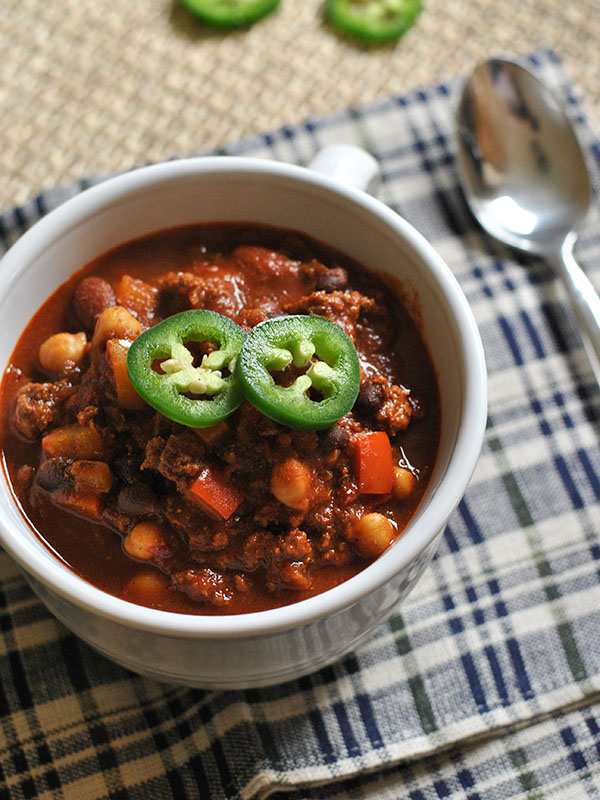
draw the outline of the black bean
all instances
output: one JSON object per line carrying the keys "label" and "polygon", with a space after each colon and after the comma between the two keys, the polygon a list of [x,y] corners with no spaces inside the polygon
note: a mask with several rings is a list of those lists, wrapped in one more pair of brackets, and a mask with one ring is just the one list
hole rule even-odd
{"label": "black bean", "polygon": [[323,443],[325,451],[340,449],[343,449],[347,444],[350,438],[347,430],[338,424],[335,424],[326,430]]}
{"label": "black bean", "polygon": [[36,475],[36,481],[40,487],[47,491],[51,492],[63,487],[68,486],[70,482],[65,473],[67,468],[73,462],[69,459],[63,458],[50,458],[42,463]]}
{"label": "black bean", "polygon": [[158,506],[156,497],[150,488],[143,483],[135,482],[123,488],[119,493],[117,500],[117,504],[118,510],[128,515],[137,516],[152,515],[156,513]]}
{"label": "black bean", "polygon": [[385,401],[386,397],[386,392],[384,386],[379,383],[375,383],[367,379],[362,382],[357,399],[355,403],[355,410],[359,413],[367,416],[375,414],[381,408]]}

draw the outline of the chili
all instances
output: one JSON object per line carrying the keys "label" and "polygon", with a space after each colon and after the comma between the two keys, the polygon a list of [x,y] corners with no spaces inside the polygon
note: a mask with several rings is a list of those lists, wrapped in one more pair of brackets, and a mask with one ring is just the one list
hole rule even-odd
{"label": "chili", "polygon": [[[61,286],[34,316],[19,341],[1,383],[0,443],[4,465],[24,515],[51,552],[93,585],[132,602],[179,613],[236,614],[260,611],[311,597],[351,578],[403,532],[425,492],[439,437],[439,399],[434,372],[420,332],[388,287],[347,256],[298,232],[240,222],[197,225],[157,232],[105,253]],[[321,430],[297,430],[277,424],[246,401],[219,423],[200,428],[185,427],[154,410],[128,386],[127,353],[142,331],[186,310],[208,309],[235,321],[243,332],[284,315],[325,317],[343,328],[354,343],[361,365],[361,390],[348,415]],[[83,334],[89,342],[65,377],[61,360],[73,361],[71,350],[55,350],[51,363],[39,361],[40,348],[50,339],[54,347],[57,333]],[[303,367],[291,363],[273,376],[285,389],[324,355],[317,350]],[[201,335],[198,343],[183,339],[199,365],[204,355],[224,346],[220,337]],[[173,357],[168,352],[144,366],[158,381],[171,378],[158,364]],[[215,403],[219,396],[174,393],[193,403]],[[377,492],[360,480],[373,468],[382,479]],[[389,456],[381,463],[387,440],[391,446],[393,485],[389,492]],[[314,410],[320,405],[312,384],[306,395]],[[231,360],[220,376],[237,372]]]}

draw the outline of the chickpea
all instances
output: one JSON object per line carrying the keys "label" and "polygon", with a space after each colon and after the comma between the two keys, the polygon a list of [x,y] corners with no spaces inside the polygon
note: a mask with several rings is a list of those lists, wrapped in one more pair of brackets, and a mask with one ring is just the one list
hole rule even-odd
{"label": "chickpea", "polygon": [[132,557],[144,561],[152,560],[164,546],[164,541],[163,532],[161,528],[157,523],[149,521],[142,521],[133,527],[124,540],[123,545],[125,552]]}
{"label": "chickpea", "polygon": [[372,512],[364,515],[355,522],[352,531],[352,537],[355,541],[363,555],[371,558],[375,558],[382,554],[392,542],[396,534],[396,529],[394,523],[387,517],[380,513]]}
{"label": "chickpea", "polygon": [[394,467],[394,474],[392,492],[396,498],[402,500],[407,499],[413,491],[416,485],[417,480],[414,474],[408,469],[400,467]]}
{"label": "chickpea", "polygon": [[125,588],[125,595],[132,595],[136,597],[148,598],[165,587],[166,582],[164,576],[158,572],[143,572],[131,578],[128,582]]}
{"label": "chickpea", "polygon": [[312,483],[312,472],[306,465],[297,459],[291,458],[274,466],[271,476],[270,488],[273,495],[281,502],[294,509],[301,510],[306,510],[309,506]]}
{"label": "chickpea", "polygon": [[121,306],[113,306],[102,311],[98,317],[94,331],[92,340],[92,344],[96,346],[100,346],[106,343],[110,339],[117,338],[115,339],[134,340],[142,331],[142,327],[140,323],[131,313]]}
{"label": "chickpea", "polygon": [[63,376],[73,371],[80,365],[84,355],[87,342],[86,333],[80,332],[75,334],[60,332],[51,336],[42,343],[39,349],[38,358],[40,363],[43,368],[58,375]]}

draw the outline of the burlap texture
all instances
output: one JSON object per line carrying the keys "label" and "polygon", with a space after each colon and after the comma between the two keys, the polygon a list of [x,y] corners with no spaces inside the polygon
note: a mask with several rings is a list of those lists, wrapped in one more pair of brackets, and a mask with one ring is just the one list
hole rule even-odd
{"label": "burlap texture", "polygon": [[105,172],[217,146],[251,134],[365,102],[470,71],[477,61],[490,55],[523,53],[547,46],[555,49],[579,90],[593,123],[600,124],[600,3],[596,0],[530,0],[518,3],[510,0],[424,0],[425,8],[414,28],[398,43],[378,49],[366,48],[335,33],[323,20],[323,0],[283,0],[278,11],[249,30],[230,33],[217,32],[198,23],[174,0],[96,0],[90,3],[79,0],[2,0],[0,11],[0,208],[19,204],[43,188],[89,174]]}

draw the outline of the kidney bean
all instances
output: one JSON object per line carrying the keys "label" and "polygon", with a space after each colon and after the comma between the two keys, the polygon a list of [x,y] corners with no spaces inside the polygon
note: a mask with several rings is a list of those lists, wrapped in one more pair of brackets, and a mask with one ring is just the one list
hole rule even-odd
{"label": "kidney bean", "polygon": [[115,293],[109,283],[103,279],[96,276],[83,279],[75,290],[72,299],[72,304],[74,312],[81,324],[89,331],[93,331],[97,319],[104,310],[116,305]]}

